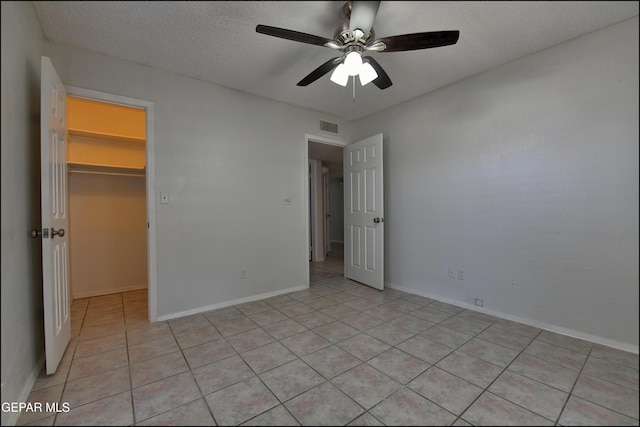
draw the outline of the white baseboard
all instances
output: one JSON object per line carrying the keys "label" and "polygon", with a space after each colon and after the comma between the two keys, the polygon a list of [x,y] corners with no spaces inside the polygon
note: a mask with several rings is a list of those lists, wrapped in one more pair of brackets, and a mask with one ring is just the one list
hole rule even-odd
{"label": "white baseboard", "polygon": [[568,336],[592,342],[635,354],[639,354],[640,347],[630,344],[605,338],[547,323],[521,317],[477,306],[456,300],[445,298],[425,292],[418,291],[410,288],[395,285],[387,282],[385,286],[412,294],[426,297],[441,302],[453,305],[470,310],[490,315],[534,327]]}
{"label": "white baseboard", "polygon": [[[20,398],[15,401],[20,402],[27,402],[32,389],[41,371],[45,364],[45,355],[43,354],[42,356],[33,368],[20,394]],[[11,411],[7,413],[6,419],[2,421],[2,425],[15,426],[22,412],[15,412]]]}
{"label": "white baseboard", "polygon": [[163,321],[201,313],[210,311],[235,305],[264,299],[284,294],[301,290],[308,289],[309,285],[303,285],[272,292],[237,299],[216,304],[180,312],[178,312],[161,316],[158,316],[158,321]]}
{"label": "white baseboard", "polygon": [[132,291],[137,290],[147,289],[148,288],[147,284],[143,284],[139,285],[134,285],[116,288],[110,288],[99,290],[95,290],[84,292],[76,293],[74,292],[72,296],[73,299],[79,299],[92,297],[106,295],[116,293]]}

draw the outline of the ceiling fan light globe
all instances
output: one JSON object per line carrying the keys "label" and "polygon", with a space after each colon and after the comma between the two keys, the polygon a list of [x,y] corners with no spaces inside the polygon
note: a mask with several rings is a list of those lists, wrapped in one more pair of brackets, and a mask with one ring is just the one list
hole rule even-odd
{"label": "ceiling fan light globe", "polygon": [[348,84],[349,75],[344,64],[339,64],[333,72],[330,78],[330,80],[339,85],[344,87]]}
{"label": "ceiling fan light globe", "polygon": [[349,76],[353,76],[358,75],[362,67],[363,63],[361,55],[359,52],[352,51],[345,57],[344,64],[346,68],[347,72]]}
{"label": "ceiling fan light globe", "polygon": [[362,86],[364,86],[374,80],[378,77],[378,75],[374,68],[366,61],[362,66],[359,76],[360,82]]}

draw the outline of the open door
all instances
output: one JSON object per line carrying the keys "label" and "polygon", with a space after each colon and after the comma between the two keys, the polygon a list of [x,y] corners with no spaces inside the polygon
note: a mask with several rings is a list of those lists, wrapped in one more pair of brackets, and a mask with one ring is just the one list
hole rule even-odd
{"label": "open door", "polygon": [[383,137],[381,133],[363,140],[346,146],[344,152],[344,177],[345,187],[344,191],[345,223],[345,277],[362,283],[380,290],[384,290],[384,210],[383,187]]}
{"label": "open door", "polygon": [[68,226],[68,192],[66,160],[67,154],[66,123],[66,91],[49,58],[43,56],[41,60],[41,175],[42,247],[45,349],[47,374],[54,374],[70,340],[71,331],[70,318],[69,267]]}

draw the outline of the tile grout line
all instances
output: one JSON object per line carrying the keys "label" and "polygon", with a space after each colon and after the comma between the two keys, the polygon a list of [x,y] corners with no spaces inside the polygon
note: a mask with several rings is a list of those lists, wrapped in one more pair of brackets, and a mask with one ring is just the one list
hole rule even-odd
{"label": "tile grout line", "polygon": [[[425,331],[437,325],[451,329],[458,332],[466,333],[453,328],[449,328],[448,326],[440,325],[444,322],[463,313],[466,310],[462,310],[456,313],[450,313],[452,314],[436,323],[411,314],[414,310],[409,312],[405,312],[402,310],[395,310],[402,313],[397,318],[401,317],[405,315],[410,315],[417,318],[435,324],[421,332],[415,333],[412,331],[407,331],[406,329],[400,328],[412,334],[410,337],[390,347],[390,349],[395,349],[411,356],[411,354],[407,353],[402,350],[397,348],[397,346],[415,337],[419,336],[430,341],[440,344],[440,343],[422,335]],[[541,336],[543,330],[539,330],[535,337],[531,338],[528,344],[523,348],[519,352],[500,372],[482,391],[464,410],[460,412],[460,415],[456,415],[456,421],[463,420],[462,415],[486,392],[494,394],[488,390],[498,379],[515,361],[519,357]],[[418,374],[413,378],[406,382],[406,384],[401,383],[401,387],[397,390],[404,389],[414,391],[407,386],[409,383],[419,376],[423,374],[433,367],[442,360],[454,352],[471,340],[477,338],[492,345],[513,349],[491,341],[479,337],[480,334],[493,326],[497,325],[499,321],[494,321],[481,330],[475,333],[466,341],[447,353],[446,355],[439,358],[436,362],[431,364],[427,369]],[[217,328],[208,317],[204,316],[208,322],[220,335],[225,342],[233,348],[235,355],[239,356],[248,367],[251,371],[266,388],[268,390],[275,396],[277,401],[283,406],[287,413],[295,419],[299,421],[288,409],[284,404],[306,392],[306,391],[290,398],[284,402],[279,399],[275,394],[256,372],[252,366],[248,364],[242,355],[228,342],[226,337],[219,332]],[[559,414],[556,418],[555,423],[557,424],[565,410],[569,400],[573,394],[579,380],[582,375],[592,353],[593,349],[593,344],[592,344],[583,362],[576,378],[573,383],[571,389],[567,394],[567,398],[564,403],[564,404],[560,410]],[[132,365],[129,356],[129,337],[125,318],[125,349],[127,353],[127,363],[129,374],[130,400],[132,411],[134,425],[138,423],[135,418],[135,407],[133,397]],[[375,306],[362,310],[330,299],[333,303],[332,305],[324,308],[333,307],[340,304],[356,310],[357,312],[345,317],[333,318],[329,324],[335,322],[340,322],[344,324],[343,320],[352,316],[359,314],[366,314],[365,311],[378,307],[383,307],[387,304],[395,301],[406,300],[402,297],[397,297],[392,300],[384,302],[380,302]],[[88,303],[82,315],[82,322],[76,338],[76,342],[74,344],[73,353],[71,356],[69,370],[66,374],[60,397],[60,401],[66,389],[68,380],[71,370],[71,365],[74,359],[81,332],[85,325],[84,325],[89,307]],[[202,389],[197,381],[193,372],[193,369],[187,360],[182,347],[178,344],[182,357],[184,358],[192,378],[195,382],[200,394],[200,398],[205,398]],[[298,360],[301,361],[312,370],[323,377],[323,382],[311,388],[312,389],[328,382],[336,387],[331,380],[342,374],[335,375],[332,379],[327,379],[306,362],[297,354],[292,352],[296,356],[294,361]],[[317,298],[298,300],[291,304],[300,303],[313,309],[313,311],[296,316],[299,317],[305,314],[316,313],[316,312],[321,313],[321,310],[315,308],[305,303],[320,298],[324,298],[328,295],[316,294]],[[280,342],[281,340],[299,334],[297,333],[280,339],[277,338],[265,330],[264,327],[278,322],[274,322],[264,325],[256,324],[258,329],[262,330],[276,341],[273,341],[281,344],[291,352],[289,348]],[[264,311],[275,310],[283,314],[289,319],[285,320],[292,320],[299,323],[295,318],[288,314],[282,312],[279,309],[287,306],[275,307],[268,303],[266,303],[270,308]],[[367,333],[372,327],[366,330],[362,330],[355,328],[358,332],[353,336],[366,335],[378,340],[380,339]],[[371,358],[364,361],[358,357],[352,354],[352,355],[359,359],[359,363],[357,366],[365,365],[370,366],[377,371],[386,376],[387,375],[367,363]],[[351,354],[348,350],[342,349],[339,344],[353,337],[351,337],[335,342],[329,340],[330,344],[345,351],[350,354]],[[353,420],[351,422],[365,414],[368,414],[377,420],[370,412],[357,402],[353,402],[365,411],[359,415]],[[516,403],[507,400],[511,403],[527,411],[542,417],[547,418],[539,414]],[[358,295],[351,293],[354,297],[354,299],[366,299],[370,296],[365,293]],[[165,322],[167,325],[175,341],[178,342],[174,330],[168,322]],[[261,313],[260,311],[249,315],[240,310],[243,317],[253,321],[250,316]],[[305,331],[299,333],[305,333],[309,331],[313,332],[317,328],[322,326],[321,324],[315,328],[310,328],[302,323],[305,328]],[[344,290],[344,287],[334,287],[327,284],[325,285],[336,290],[336,292],[348,292]],[[275,408],[276,406],[273,407],[242,422],[244,422],[253,419]],[[612,409],[593,402],[589,402],[610,411],[613,411],[621,415],[624,415]],[[450,411],[427,398],[416,392],[419,395],[446,411],[450,413]],[[542,384],[554,388],[543,382],[524,375],[525,377]],[[379,402],[370,409],[374,408],[383,402],[396,392],[396,391]],[[415,310],[431,305],[434,301],[430,301],[429,303],[423,304],[418,304],[421,306]],[[217,423],[211,409],[207,403],[207,408],[216,423]],[[449,372],[444,371],[466,382],[470,382]],[[391,320],[380,319],[385,323],[382,324],[389,324]],[[57,421],[57,414],[55,414],[53,419],[54,425]],[[270,369],[264,372],[268,372],[279,367],[283,364]],[[543,340],[538,340],[550,345],[557,345],[553,343],[548,343]],[[244,331],[231,335],[233,336],[248,332]],[[521,335],[506,329],[506,331],[514,334],[515,335]],[[120,292],[120,300],[123,301],[123,294]],[[104,337],[95,337],[89,339],[98,339]],[[219,360],[224,360],[234,356],[229,356],[225,358]],[[171,411],[173,408],[163,412],[161,414]],[[314,283],[315,282],[310,282],[310,288]],[[188,402],[180,406],[188,404],[193,402]],[[432,306],[432,309],[436,310],[438,309]],[[572,352],[576,350],[566,349]],[[347,369],[347,372],[355,367]],[[155,413],[154,417],[160,415]],[[324,279],[319,282],[326,280],[331,280],[329,279]],[[233,384],[225,387],[226,388],[232,386]],[[386,344],[390,344],[383,340],[382,340]],[[477,356],[469,355],[471,357],[475,357]],[[560,346],[558,347],[565,348],[564,346]],[[315,352],[322,350],[323,349],[319,349]],[[498,326],[502,331],[502,327]],[[246,351],[252,351],[252,349]],[[205,405],[206,403],[206,397],[205,399]],[[211,363],[218,362],[216,361]],[[351,325],[345,324],[349,326]],[[202,366],[208,365],[206,364]],[[124,310],[124,303],[123,308]]]}

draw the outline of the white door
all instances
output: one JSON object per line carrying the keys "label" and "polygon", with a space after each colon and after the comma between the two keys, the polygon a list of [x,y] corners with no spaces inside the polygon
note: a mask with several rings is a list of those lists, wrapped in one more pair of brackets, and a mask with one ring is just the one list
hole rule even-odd
{"label": "white door", "polygon": [[383,138],[381,133],[363,140],[346,146],[344,151],[345,213],[345,277],[352,279],[380,290],[384,290],[384,210],[383,187]]}
{"label": "white door", "polygon": [[66,157],[67,153],[66,126],[66,92],[49,58],[42,56],[41,65],[41,199],[42,221],[42,254],[46,371],[48,375],[55,372],[70,340],[70,316],[69,269],[67,179]]}

